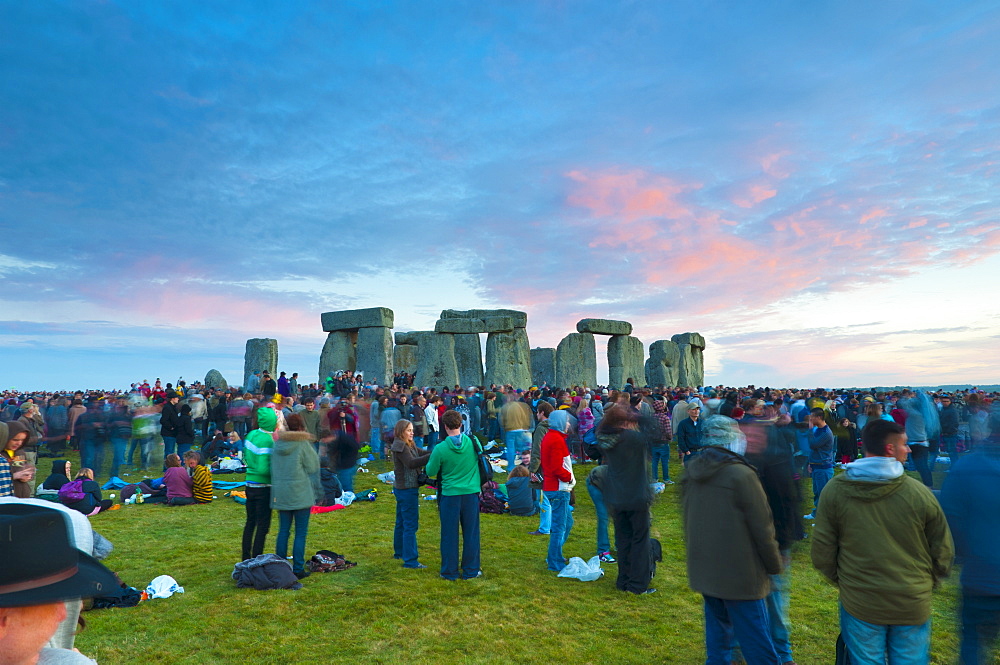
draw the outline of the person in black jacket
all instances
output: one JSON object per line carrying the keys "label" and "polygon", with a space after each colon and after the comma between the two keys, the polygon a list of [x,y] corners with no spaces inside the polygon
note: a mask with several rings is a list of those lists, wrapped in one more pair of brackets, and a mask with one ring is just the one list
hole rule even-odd
{"label": "person in black jacket", "polygon": [[181,406],[176,435],[177,453],[182,459],[184,454],[189,451],[194,444],[195,438],[195,433],[193,421],[191,414],[192,410],[189,405],[185,404]]}
{"label": "person in black jacket", "polygon": [[691,455],[701,449],[701,441],[702,425],[700,417],[701,409],[697,403],[692,403],[687,407],[688,418],[683,419],[680,423],[677,429],[678,450],[682,461],[686,466]]}
{"label": "person in black jacket", "polygon": [[160,433],[164,443],[164,460],[171,454],[176,453],[177,439],[177,431],[180,421],[178,409],[179,397],[174,393],[170,393],[162,407],[160,418],[160,422],[161,428]]}
{"label": "person in black jacket", "polygon": [[277,385],[275,380],[270,375],[268,371],[264,371],[262,380],[261,393],[264,397],[269,399],[277,393]]}

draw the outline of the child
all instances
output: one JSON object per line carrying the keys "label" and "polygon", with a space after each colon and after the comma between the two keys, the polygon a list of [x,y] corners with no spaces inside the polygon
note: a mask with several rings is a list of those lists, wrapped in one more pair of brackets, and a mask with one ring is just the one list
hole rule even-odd
{"label": "child", "polygon": [[509,512],[514,515],[521,516],[534,516],[538,510],[533,501],[533,494],[530,485],[530,474],[526,465],[522,464],[515,466],[510,473],[506,484]]}

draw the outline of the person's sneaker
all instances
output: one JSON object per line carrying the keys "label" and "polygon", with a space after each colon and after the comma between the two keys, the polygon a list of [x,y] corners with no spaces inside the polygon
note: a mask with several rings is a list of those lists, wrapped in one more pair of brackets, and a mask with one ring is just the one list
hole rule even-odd
{"label": "person's sneaker", "polygon": [[604,552],[599,555],[599,560],[603,563],[613,564],[616,563],[616,559],[612,556],[610,552]]}
{"label": "person's sneaker", "polygon": [[300,580],[305,578],[311,575],[311,571],[305,570],[304,570],[300,572],[295,572],[294,575]]}
{"label": "person's sneaker", "polygon": [[805,515],[804,514],[803,519],[809,520],[813,520],[815,519],[815,515],[814,513],[810,513],[810,514]]}
{"label": "person's sneaker", "polygon": [[642,592],[638,592],[636,595],[646,595],[656,593],[657,589],[653,588],[648,588]]}
{"label": "person's sneaker", "polygon": [[483,577],[483,572],[480,570],[476,575],[468,577],[463,577],[463,579],[467,580],[479,578]]}
{"label": "person's sneaker", "polygon": [[424,569],[428,567],[426,565],[421,563],[417,563],[416,565],[411,566],[403,565],[404,568],[415,569]]}
{"label": "person's sneaker", "polygon": [[536,530],[528,533],[530,534],[528,535],[550,535],[550,534],[546,532],[541,532],[540,530]]}
{"label": "person's sneaker", "polygon": [[666,485],[671,485],[675,484],[675,482],[669,479],[668,479],[664,481],[665,486]]}

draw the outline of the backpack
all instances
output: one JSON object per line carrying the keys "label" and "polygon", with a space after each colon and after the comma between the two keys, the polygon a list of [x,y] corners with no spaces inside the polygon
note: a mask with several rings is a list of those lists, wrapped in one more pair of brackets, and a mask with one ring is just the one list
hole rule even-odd
{"label": "backpack", "polygon": [[485,453],[477,440],[473,438],[473,442],[475,447],[480,480],[480,485],[493,481],[494,471],[489,456]]}
{"label": "backpack", "polygon": [[82,489],[84,480],[75,480],[67,483],[60,488],[58,492],[58,496],[63,503],[71,503],[83,500],[88,495]]}
{"label": "backpack", "polygon": [[348,561],[340,554],[327,550],[320,550],[309,560],[308,565],[310,572],[335,572],[342,571],[357,565],[357,563]]}

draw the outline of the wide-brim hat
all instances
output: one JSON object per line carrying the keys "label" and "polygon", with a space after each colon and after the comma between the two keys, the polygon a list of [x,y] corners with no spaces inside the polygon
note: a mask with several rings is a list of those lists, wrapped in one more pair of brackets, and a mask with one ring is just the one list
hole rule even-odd
{"label": "wide-brim hat", "polygon": [[79,598],[89,598],[110,594],[119,589],[119,583],[113,573],[97,560],[74,547],[70,539],[68,522],[60,511],[39,506],[13,502],[0,504],[0,548],[4,553],[4,565],[0,566],[0,607],[16,607],[46,604]]}

